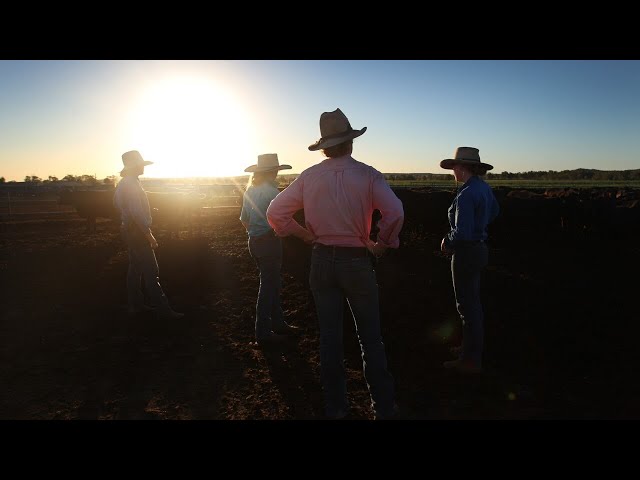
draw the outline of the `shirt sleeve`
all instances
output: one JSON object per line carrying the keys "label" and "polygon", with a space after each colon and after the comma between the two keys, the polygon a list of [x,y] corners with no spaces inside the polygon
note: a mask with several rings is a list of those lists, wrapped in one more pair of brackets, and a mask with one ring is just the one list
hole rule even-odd
{"label": "shirt sleeve", "polygon": [[399,248],[399,234],[404,222],[404,214],[402,202],[397,197],[388,184],[381,173],[376,172],[373,182],[372,191],[373,208],[378,209],[381,213],[381,219],[378,223],[379,232],[378,235],[378,243],[391,248]]}
{"label": "shirt sleeve", "polygon": [[308,234],[307,230],[301,226],[293,219],[293,215],[298,211],[303,209],[303,187],[304,181],[300,175],[286,188],[273,199],[267,209],[267,220],[278,236],[283,236],[294,235],[299,237],[303,237]]}
{"label": "shirt sleeve", "polygon": [[446,243],[450,246],[455,247],[459,241],[471,240],[474,222],[474,204],[471,192],[462,191],[458,196],[456,204],[455,219],[455,227],[448,233]]}
{"label": "shirt sleeve", "polygon": [[129,208],[129,212],[132,219],[140,229],[144,233],[150,232],[151,218],[148,201],[145,193],[141,186],[137,188],[130,188],[128,192]]}

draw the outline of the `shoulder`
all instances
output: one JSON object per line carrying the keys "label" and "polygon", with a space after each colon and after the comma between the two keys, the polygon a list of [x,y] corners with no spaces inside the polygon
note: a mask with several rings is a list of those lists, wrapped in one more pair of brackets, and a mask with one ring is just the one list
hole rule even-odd
{"label": "shoulder", "polygon": [[475,179],[469,182],[461,189],[460,196],[463,196],[468,199],[484,198],[487,193],[492,191],[490,186],[482,179],[477,176]]}
{"label": "shoulder", "polygon": [[254,188],[253,186],[249,186],[243,193],[242,198],[244,203],[246,203],[249,198],[253,198],[254,192]]}
{"label": "shoulder", "polygon": [[384,175],[379,171],[373,167],[365,163],[359,161],[352,157],[351,159],[353,163],[354,167],[365,172],[371,176],[375,179],[384,179]]}
{"label": "shoulder", "polygon": [[123,177],[118,183],[116,187],[116,192],[120,192],[132,189],[133,185],[134,187],[132,180],[131,182],[131,177]]}
{"label": "shoulder", "polygon": [[478,183],[479,188],[482,189],[483,192],[492,193],[493,191],[491,187],[483,178],[479,178],[477,183]]}
{"label": "shoulder", "polygon": [[294,181],[300,180],[304,180],[305,178],[310,176],[321,171],[322,169],[322,162],[309,167],[301,172],[300,174]]}
{"label": "shoulder", "polygon": [[478,194],[479,190],[478,185],[474,182],[468,182],[461,187],[457,195],[458,198],[463,198],[468,199],[472,198]]}

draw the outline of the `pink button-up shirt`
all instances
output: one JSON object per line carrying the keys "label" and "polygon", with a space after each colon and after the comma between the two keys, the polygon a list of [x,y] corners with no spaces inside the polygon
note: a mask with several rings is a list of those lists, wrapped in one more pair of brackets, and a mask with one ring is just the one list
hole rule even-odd
{"label": "pink button-up shirt", "polygon": [[267,210],[267,219],[278,236],[294,235],[303,238],[309,234],[292,217],[297,211],[304,209],[306,229],[316,238],[315,242],[327,245],[353,247],[361,247],[371,243],[369,236],[374,208],[380,210],[382,217],[378,224],[379,230],[378,243],[396,249],[399,245],[399,233],[403,225],[404,215],[402,203],[393,192],[381,173],[375,169],[354,159],[349,155],[327,159],[307,169],[273,200]]}

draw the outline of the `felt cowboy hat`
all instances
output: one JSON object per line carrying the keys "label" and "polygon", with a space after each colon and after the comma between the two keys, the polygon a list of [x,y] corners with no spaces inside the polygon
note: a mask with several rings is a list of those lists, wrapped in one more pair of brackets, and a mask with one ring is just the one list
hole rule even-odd
{"label": "felt cowboy hat", "polygon": [[137,150],[132,150],[122,154],[122,159],[124,167],[121,173],[125,172],[131,169],[152,164],[155,162],[149,161],[145,161],[141,155]]}
{"label": "felt cowboy hat", "polygon": [[309,150],[314,151],[331,147],[353,139],[358,137],[365,133],[367,126],[359,130],[354,130],[351,126],[347,118],[339,108],[332,112],[325,112],[321,114],[320,121],[320,126],[321,138],[316,142],[308,147]]}
{"label": "felt cowboy hat", "polygon": [[454,165],[458,164],[465,165],[479,165],[484,167],[488,170],[494,169],[492,165],[480,161],[479,151],[477,148],[469,147],[458,147],[455,152],[453,159],[445,159],[440,162],[441,168],[448,169],[453,169]]}
{"label": "felt cowboy hat", "polygon": [[258,160],[257,164],[245,168],[244,172],[262,172],[274,170],[291,169],[292,167],[286,164],[280,165],[277,154],[273,153],[269,154],[263,154],[258,156]]}

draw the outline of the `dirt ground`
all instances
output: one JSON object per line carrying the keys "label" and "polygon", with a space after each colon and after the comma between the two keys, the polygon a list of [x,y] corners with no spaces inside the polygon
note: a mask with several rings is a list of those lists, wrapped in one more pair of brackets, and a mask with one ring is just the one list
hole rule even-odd
{"label": "dirt ground", "polygon": [[[149,313],[130,319],[126,314],[126,250],[120,239],[117,224],[109,220],[98,221],[96,233],[86,233],[83,220],[71,214],[46,218],[0,223],[0,287],[2,306],[0,329],[0,419],[197,419],[201,420],[322,419],[317,322],[307,283],[309,248],[294,238],[285,239],[283,306],[288,322],[300,328],[299,340],[284,351],[264,352],[251,344],[258,280],[257,270],[247,251],[246,236],[234,209],[208,214],[195,232],[182,231],[176,236],[157,228],[160,280],[174,308],[187,314],[179,321],[159,320]],[[567,237],[493,238],[482,292],[486,317],[485,374],[478,376],[458,376],[440,367],[459,337],[448,259],[438,252],[442,232],[426,232],[408,218],[401,236],[401,248],[383,257],[377,265],[384,339],[403,420],[640,418],[639,352],[636,341],[640,328],[637,306],[639,243],[605,236]],[[373,419],[353,322],[345,321],[345,360],[353,420]]]}

